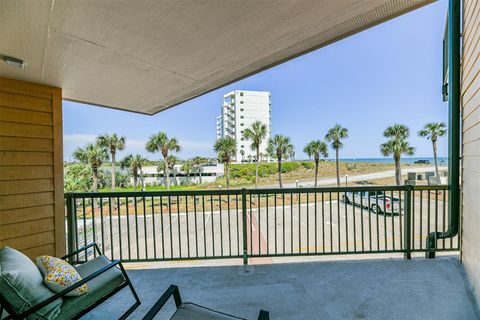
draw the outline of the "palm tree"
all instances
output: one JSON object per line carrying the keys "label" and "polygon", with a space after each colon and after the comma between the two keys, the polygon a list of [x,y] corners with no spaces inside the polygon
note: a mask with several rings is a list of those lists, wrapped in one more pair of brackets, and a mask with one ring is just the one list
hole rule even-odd
{"label": "palm tree", "polygon": [[170,138],[163,132],[159,132],[159,133],[152,135],[146,145],[146,150],[153,153],[160,151],[162,155],[164,162],[163,161],[164,167],[165,185],[168,190],[169,188],[169,172],[168,163],[167,159],[170,151],[176,152],[180,151],[180,146],[176,138]]}
{"label": "palm tree", "polygon": [[201,176],[202,170],[202,166],[207,163],[208,160],[206,158],[199,156],[197,156],[192,159],[192,167],[197,171],[199,179],[199,184],[202,184],[202,174]]}
{"label": "palm tree", "polygon": [[401,162],[401,157],[403,154],[408,155],[414,155],[415,148],[410,146],[406,139],[409,135],[409,129],[405,126],[400,124],[396,124],[389,127],[385,130],[383,135],[387,138],[391,138],[388,141],[380,145],[380,151],[383,156],[388,156],[392,155],[394,159],[395,163],[395,173],[396,185],[402,185]]}
{"label": "palm tree", "polygon": [[130,154],[123,159],[120,164],[122,169],[127,168],[131,171],[134,181],[133,186],[134,184],[134,189],[135,191],[137,187],[139,174],[143,177],[143,164],[148,160],[139,154],[135,154],[135,155]]}
{"label": "palm tree", "polygon": [[262,141],[266,138],[267,134],[267,126],[260,121],[257,121],[252,124],[250,128],[245,129],[243,135],[244,139],[251,140],[251,150],[256,151],[256,175],[255,186],[257,189],[258,185],[259,176],[258,174],[259,170],[260,156],[260,148]]}
{"label": "palm tree", "polygon": [[191,160],[187,160],[182,164],[181,168],[181,172],[182,171],[185,173],[186,177],[186,183],[189,184],[190,184],[190,174],[193,167],[193,161]]}
{"label": "palm tree", "polygon": [[164,186],[166,186],[166,180],[167,178],[165,174],[165,161],[163,160],[158,161],[157,172],[163,175],[163,178]]}
{"label": "palm tree", "polygon": [[320,157],[322,156],[324,157],[328,157],[328,147],[326,143],[322,141],[318,140],[315,140],[310,142],[305,146],[304,151],[309,157],[313,157],[315,162],[315,187],[317,187],[318,170]]}
{"label": "palm tree", "polygon": [[269,154],[273,157],[277,159],[278,167],[279,187],[282,188],[282,181],[281,177],[282,165],[282,159],[284,160],[288,158],[293,152],[294,147],[290,142],[290,138],[286,137],[282,135],[276,135],[270,139],[267,150]]}
{"label": "palm tree", "polygon": [[214,150],[218,156],[218,160],[224,164],[224,169],[226,178],[227,188],[229,188],[230,178],[229,167],[232,157],[235,157],[237,147],[235,138],[229,137],[223,137],[225,138],[220,138],[215,142],[214,146]]}
{"label": "palm tree", "polygon": [[432,143],[434,160],[436,176],[438,181],[440,176],[439,173],[437,158],[437,143],[438,137],[441,137],[445,135],[447,131],[445,123],[441,122],[433,122],[425,124],[423,129],[418,132],[419,136],[423,137],[427,137],[427,139],[430,139]]}
{"label": "palm tree", "polygon": [[95,193],[98,189],[98,170],[105,161],[108,160],[108,155],[105,149],[101,147],[97,144],[89,144],[84,148],[78,148],[74,151],[73,156],[76,160],[82,163],[91,167],[93,175],[93,184],[92,188]]}
{"label": "palm tree", "polygon": [[117,151],[124,151],[126,138],[123,136],[118,136],[115,132],[111,135],[105,134],[97,137],[97,144],[108,152],[110,152],[111,159],[112,165],[111,177],[112,183],[112,190],[115,190],[116,184],[116,155]]}
{"label": "palm tree", "polygon": [[169,169],[170,170],[168,171],[173,173],[173,183],[174,185],[178,185],[175,166],[178,162],[179,160],[176,156],[172,155],[169,155],[167,159],[167,164]]}
{"label": "palm tree", "polygon": [[383,133],[384,137],[390,138],[401,139],[405,139],[409,136],[410,132],[408,127],[404,125],[400,124],[394,124],[394,125],[387,127]]}
{"label": "palm tree", "polygon": [[331,147],[335,150],[336,156],[336,168],[337,186],[340,186],[340,182],[339,161],[339,151],[343,146],[342,138],[343,139],[349,138],[348,137],[348,129],[344,128],[340,124],[336,124],[333,128],[329,129],[325,137],[326,141],[331,143]]}

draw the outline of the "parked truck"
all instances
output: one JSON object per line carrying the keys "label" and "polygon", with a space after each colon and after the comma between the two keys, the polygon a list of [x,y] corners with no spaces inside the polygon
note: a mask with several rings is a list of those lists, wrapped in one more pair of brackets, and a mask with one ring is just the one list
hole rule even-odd
{"label": "parked truck", "polygon": [[382,191],[357,191],[353,192],[347,192],[343,194],[342,199],[345,204],[350,204],[363,207],[368,208],[377,214],[388,213],[400,214],[403,209],[400,202],[400,198],[388,196]]}

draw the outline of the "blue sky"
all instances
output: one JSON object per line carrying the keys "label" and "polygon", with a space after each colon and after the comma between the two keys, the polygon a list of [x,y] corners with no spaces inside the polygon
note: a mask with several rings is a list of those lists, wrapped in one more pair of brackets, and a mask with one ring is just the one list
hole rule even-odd
{"label": "blue sky", "polygon": [[[296,149],[296,158],[307,158],[302,149],[310,140],[323,138],[329,128],[338,123],[349,129],[349,136],[339,156],[346,158],[380,157],[379,146],[385,139],[382,135],[384,128],[394,123],[402,123],[408,125],[411,131],[410,143],[417,148],[415,156],[431,157],[431,143],[415,134],[427,121],[447,121],[447,104],[442,101],[441,91],[442,67],[442,42],[448,1],[439,1],[415,11],[253,76],[217,90],[153,116],[142,115],[94,106],[64,101],[64,160],[70,160],[72,151],[77,147],[94,141],[96,135],[115,132],[127,137],[127,146],[120,156],[130,153],[140,153],[151,159],[157,159],[161,156],[148,153],[143,148],[150,134],[162,131],[179,139],[182,147],[180,158],[189,158],[197,155],[214,156],[212,148],[215,138],[215,117],[219,114],[223,94],[232,90],[259,90],[272,92],[272,134],[282,134],[290,137]],[[439,156],[447,155],[447,138],[439,140]]]}

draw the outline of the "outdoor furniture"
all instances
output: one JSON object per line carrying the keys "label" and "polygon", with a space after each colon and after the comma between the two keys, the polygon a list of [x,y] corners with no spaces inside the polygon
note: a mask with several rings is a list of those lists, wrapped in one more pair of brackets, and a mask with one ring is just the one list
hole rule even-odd
{"label": "outdoor furniture", "polygon": [[[177,310],[170,319],[172,320],[188,320],[192,319],[199,320],[245,320],[247,319],[241,318],[217,311],[189,302],[182,302],[178,287],[175,285],[171,285],[157,301],[144,317],[143,320],[152,320],[158,313],[169,299],[172,295],[173,296]],[[261,309],[257,320],[269,320],[269,313]]]}
{"label": "outdoor furniture", "polygon": [[[4,308],[10,314],[4,319],[24,319],[28,317],[35,318],[39,317],[38,311],[43,312],[53,305],[56,309],[48,314],[48,319],[78,319],[100,304],[114,295],[127,286],[129,287],[136,301],[119,319],[125,319],[140,305],[140,301],[132,285],[128,276],[119,260],[111,261],[101,254],[96,242],[75,251],[61,258],[65,260],[93,248],[99,254],[94,259],[74,266],[83,279],[79,282],[56,294],[50,291],[47,299],[41,301],[25,310],[26,303],[17,298],[12,296],[11,292],[0,292],[0,319]],[[29,281],[32,275],[19,273],[14,270],[7,270],[3,269],[0,263],[0,275],[4,275],[8,272],[14,274],[15,278],[25,277],[24,284],[29,283],[28,287],[16,288],[12,288],[16,291],[23,290],[24,296],[35,297],[35,291],[49,290],[43,283],[43,279],[34,281]],[[7,248],[15,253],[16,257],[12,258],[8,263],[11,268],[12,261],[20,261],[20,270],[26,265],[31,268],[32,262],[26,256],[15,250]],[[88,292],[82,295],[73,297],[66,296],[66,294],[86,283],[88,286]],[[18,308],[18,304],[23,304],[23,307]],[[22,264],[21,259],[25,259]]]}

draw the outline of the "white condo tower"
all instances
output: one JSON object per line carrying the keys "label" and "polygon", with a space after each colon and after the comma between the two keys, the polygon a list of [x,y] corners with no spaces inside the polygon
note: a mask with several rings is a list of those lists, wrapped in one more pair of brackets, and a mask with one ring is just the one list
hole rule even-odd
{"label": "white condo tower", "polygon": [[262,143],[260,149],[261,154],[265,154],[262,158],[263,161],[269,161],[266,151],[270,137],[271,129],[271,92],[235,90],[223,96],[223,102],[221,110],[221,115],[216,118],[216,135],[217,139],[224,137],[233,137],[237,143],[237,154],[233,161],[237,163],[246,162],[250,160],[254,161],[257,153],[250,148],[251,141],[243,139],[243,131],[248,128],[256,121],[260,121],[267,126],[267,135],[265,139]]}

